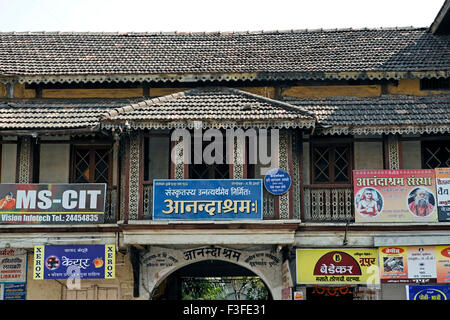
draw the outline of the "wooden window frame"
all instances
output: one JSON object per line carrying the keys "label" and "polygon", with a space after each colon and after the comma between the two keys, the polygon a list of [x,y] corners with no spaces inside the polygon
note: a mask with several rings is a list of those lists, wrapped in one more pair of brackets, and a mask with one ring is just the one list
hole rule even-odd
{"label": "wooden window frame", "polygon": [[[108,156],[108,177],[107,186],[109,187],[113,185],[113,153],[112,155],[113,145],[111,144],[71,144],[70,149],[70,183],[75,183],[76,172],[76,168],[75,159],[76,155],[75,150],[78,148],[85,149],[89,149],[90,154],[89,165],[89,176],[91,180],[91,177],[95,177],[95,165],[94,167],[90,164],[95,163],[95,153],[91,151],[93,151],[96,149],[103,149],[109,151],[110,153]],[[95,183],[90,181],[89,183]]]}
{"label": "wooden window frame", "polygon": [[[138,210],[138,218],[142,219],[144,215],[143,209],[144,190],[144,186],[148,185],[153,186],[153,180],[145,180],[146,162],[149,158],[146,153],[149,152],[148,147],[147,141],[153,137],[167,137],[168,139],[169,157],[168,162],[169,160],[168,170],[167,174],[170,179],[174,179],[174,169],[173,164],[171,160],[171,154],[174,143],[170,140],[171,132],[169,133],[145,133],[141,136],[140,147],[139,166],[140,170],[139,175],[139,192],[140,198]],[[126,169],[129,170],[129,168]]]}
{"label": "wooden window frame", "polygon": [[450,146],[450,137],[440,137],[440,139],[432,140],[433,139],[421,140],[420,146],[421,145],[420,149],[421,153],[421,168],[424,169],[429,169],[431,168],[426,168],[425,163],[426,163],[425,154],[425,149],[427,144],[432,144],[437,145],[437,144],[441,145],[445,145],[446,144]]}
{"label": "wooden window frame", "polygon": [[[318,186],[318,185],[326,187],[327,186],[338,186],[336,185],[345,186],[352,186],[352,171],[354,168],[354,164],[353,157],[354,159],[353,143],[349,142],[335,141],[310,141],[310,161],[311,183],[313,185]],[[349,151],[348,160],[348,173],[349,181],[335,181],[334,168],[334,154],[332,151],[331,156],[332,158],[329,165],[329,170],[330,181],[322,182],[316,181],[314,171],[314,158],[315,160],[314,151],[314,147],[321,146],[328,146],[334,149],[337,147],[348,147]]]}

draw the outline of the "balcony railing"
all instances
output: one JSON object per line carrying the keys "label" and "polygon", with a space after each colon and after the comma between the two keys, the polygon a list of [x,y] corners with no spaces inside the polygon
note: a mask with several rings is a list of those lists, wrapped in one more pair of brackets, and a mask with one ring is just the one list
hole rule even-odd
{"label": "balcony railing", "polygon": [[308,185],[304,187],[304,220],[307,222],[341,222],[354,221],[353,204],[353,189],[351,185],[335,185]]}

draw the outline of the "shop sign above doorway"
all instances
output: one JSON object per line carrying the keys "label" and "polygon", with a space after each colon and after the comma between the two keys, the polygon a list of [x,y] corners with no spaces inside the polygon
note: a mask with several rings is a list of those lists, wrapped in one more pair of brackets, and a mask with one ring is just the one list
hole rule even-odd
{"label": "shop sign above doorway", "polygon": [[153,189],[153,220],[232,220],[255,219],[262,219],[262,179],[205,179],[159,180],[154,180]]}

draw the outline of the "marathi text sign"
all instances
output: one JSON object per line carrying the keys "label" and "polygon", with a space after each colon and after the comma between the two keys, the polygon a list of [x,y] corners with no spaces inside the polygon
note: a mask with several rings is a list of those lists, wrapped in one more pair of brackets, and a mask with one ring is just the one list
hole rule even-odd
{"label": "marathi text sign", "polygon": [[153,189],[153,219],[158,220],[199,220],[203,219],[216,220],[257,219],[262,219],[262,179],[245,179],[241,180],[233,179],[199,179],[193,180],[187,179],[185,180],[154,180]]}
{"label": "marathi text sign", "polygon": [[353,170],[355,205],[355,222],[433,222],[437,221],[437,211],[435,179],[434,170]]}
{"label": "marathi text sign", "polygon": [[437,200],[438,212],[438,217],[439,221],[450,221],[450,168],[435,168],[436,180]]}
{"label": "marathi text sign", "polygon": [[0,224],[66,224],[103,223],[104,216],[106,184],[0,184]]}
{"label": "marathi text sign", "polygon": [[407,285],[406,290],[407,300],[422,300],[439,301],[450,300],[450,286],[426,285]]}
{"label": "marathi text sign", "polygon": [[330,250],[318,249],[297,249],[296,253],[297,273],[297,284],[355,284],[359,283],[370,284],[379,284],[378,263],[377,249],[334,249]]}
{"label": "marathi text sign", "polygon": [[0,300],[26,300],[26,284],[25,282],[23,283],[1,283],[0,288],[1,293],[0,294]]}
{"label": "marathi text sign", "polygon": [[8,248],[0,249],[0,282],[26,282],[26,275],[27,255],[25,249]]}
{"label": "marathi text sign", "polygon": [[50,279],[115,279],[115,245],[54,245],[52,246],[35,246],[34,251],[34,266],[33,279],[37,280]]}
{"label": "marathi text sign", "polygon": [[408,247],[379,247],[380,271],[380,276],[381,282],[386,283],[450,283],[450,246],[412,246]]}

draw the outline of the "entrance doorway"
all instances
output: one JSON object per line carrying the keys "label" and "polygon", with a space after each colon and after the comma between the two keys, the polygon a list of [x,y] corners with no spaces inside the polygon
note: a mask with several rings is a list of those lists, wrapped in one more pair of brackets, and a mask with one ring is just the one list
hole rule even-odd
{"label": "entrance doorway", "polygon": [[219,260],[205,260],[203,261],[194,263],[179,269],[171,274],[153,291],[152,300],[272,300],[272,296],[266,284],[253,272],[243,267],[233,263]]}

